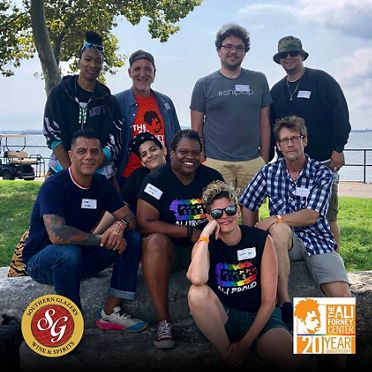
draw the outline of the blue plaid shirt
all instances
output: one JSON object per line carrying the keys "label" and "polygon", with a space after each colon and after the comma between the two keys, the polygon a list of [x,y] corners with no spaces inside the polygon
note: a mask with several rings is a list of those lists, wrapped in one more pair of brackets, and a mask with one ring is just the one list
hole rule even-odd
{"label": "blue plaid shirt", "polygon": [[251,181],[245,190],[240,200],[241,204],[252,211],[256,211],[264,201],[267,196],[269,200],[269,207],[270,215],[283,215],[295,212],[304,209],[311,209],[319,213],[319,217],[313,225],[292,228],[295,233],[302,239],[307,250],[309,256],[323,253],[330,252],[336,249],[336,243],[331,232],[326,216],[331,195],[332,177],[332,172],[326,167],[319,162],[311,159],[307,156],[307,163],[297,179],[293,181],[290,177],[283,158],[264,166]]}

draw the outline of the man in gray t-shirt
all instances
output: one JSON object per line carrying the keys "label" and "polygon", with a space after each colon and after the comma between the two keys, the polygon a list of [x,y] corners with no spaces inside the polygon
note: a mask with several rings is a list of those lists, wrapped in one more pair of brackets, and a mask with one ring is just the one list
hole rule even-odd
{"label": "man in gray t-shirt", "polygon": [[226,181],[243,191],[251,179],[269,158],[270,127],[269,120],[269,107],[272,101],[266,77],[263,73],[248,70],[241,68],[241,64],[250,47],[250,40],[248,32],[241,26],[233,24],[229,24],[222,27],[217,34],[215,45],[221,61],[221,66],[220,70],[198,80],[194,88],[190,105],[192,129],[196,130],[203,139],[205,155],[207,165],[218,170],[223,176]]}

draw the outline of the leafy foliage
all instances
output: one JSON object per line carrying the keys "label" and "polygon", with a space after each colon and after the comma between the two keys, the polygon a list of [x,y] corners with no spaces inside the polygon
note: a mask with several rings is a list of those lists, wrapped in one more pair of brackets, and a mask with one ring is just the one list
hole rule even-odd
{"label": "leafy foliage", "polygon": [[[77,53],[81,46],[86,30],[94,30],[103,36],[105,51],[105,64],[104,71],[113,74],[117,68],[124,64],[125,57],[116,53],[118,49],[118,40],[111,32],[123,18],[127,20],[133,25],[138,24],[144,17],[148,22],[148,30],[153,38],[157,38],[162,42],[167,41],[170,36],[180,29],[175,23],[185,17],[197,6],[201,4],[202,0],[112,0],[108,1],[96,0],[44,0],[45,15],[49,37],[55,59],[59,67],[61,62],[68,62],[71,71],[76,71],[77,67],[76,61]],[[22,60],[33,58],[36,52],[31,23],[30,8],[32,1],[43,1],[41,0],[24,0],[20,1],[2,0],[0,4],[0,55],[0,73],[4,76],[12,76],[15,69],[19,67]]]}

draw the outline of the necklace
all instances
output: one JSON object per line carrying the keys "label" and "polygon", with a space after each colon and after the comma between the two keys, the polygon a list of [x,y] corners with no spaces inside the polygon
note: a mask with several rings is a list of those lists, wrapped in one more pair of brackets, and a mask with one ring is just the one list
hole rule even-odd
{"label": "necklace", "polygon": [[291,91],[288,79],[286,81],[289,94],[290,98],[290,101],[292,101],[294,95],[297,91],[299,87],[300,82],[302,77],[298,80],[298,81],[293,92],[291,92]]}

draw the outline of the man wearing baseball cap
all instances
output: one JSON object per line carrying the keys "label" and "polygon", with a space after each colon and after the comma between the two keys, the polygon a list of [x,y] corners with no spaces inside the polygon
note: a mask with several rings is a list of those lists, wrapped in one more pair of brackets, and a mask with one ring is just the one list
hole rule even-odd
{"label": "man wearing baseball cap", "polygon": [[170,153],[170,144],[174,136],[180,129],[180,127],[174,105],[171,99],[167,96],[151,89],[151,86],[154,81],[156,70],[154,58],[149,52],[140,49],[132,53],[129,59],[129,67],[128,71],[129,75],[132,80],[132,87],[115,95],[122,111],[124,124],[122,149],[120,157],[117,164],[120,186],[122,187],[125,179],[136,169],[141,168],[141,162],[139,157],[129,149],[131,140],[140,133],[149,132],[155,136]]}
{"label": "man wearing baseball cap", "polygon": [[[338,202],[337,192],[338,188],[338,171],[345,164],[343,149],[347,142],[351,128],[349,121],[349,113],[347,103],[341,88],[335,79],[324,71],[305,67],[303,63],[310,55],[304,50],[300,39],[293,36],[285,36],[278,41],[278,51],[273,57],[274,62],[281,65],[286,73],[286,76],[276,83],[271,90],[273,102],[271,109],[271,126],[273,127],[277,119],[287,116],[294,115],[302,117],[305,121],[308,132],[308,144],[305,152],[312,158],[325,164],[333,171],[334,179],[332,190],[332,194],[327,217],[332,232],[336,240],[339,251],[339,230],[337,222]],[[272,135],[272,143],[274,146],[274,140]]]}

